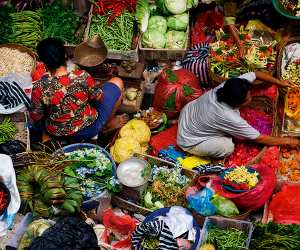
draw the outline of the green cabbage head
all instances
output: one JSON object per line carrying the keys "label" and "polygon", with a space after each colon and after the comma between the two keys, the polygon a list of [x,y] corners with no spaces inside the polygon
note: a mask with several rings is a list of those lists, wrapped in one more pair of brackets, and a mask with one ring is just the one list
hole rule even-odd
{"label": "green cabbage head", "polygon": [[166,41],[166,34],[161,32],[158,30],[148,29],[142,36],[142,46],[145,48],[151,48],[160,49],[165,47]]}
{"label": "green cabbage head", "polygon": [[168,19],[167,24],[168,28],[175,30],[182,31],[186,31],[187,27],[189,23],[189,14],[187,13],[182,13],[184,14],[175,15],[168,17]]}

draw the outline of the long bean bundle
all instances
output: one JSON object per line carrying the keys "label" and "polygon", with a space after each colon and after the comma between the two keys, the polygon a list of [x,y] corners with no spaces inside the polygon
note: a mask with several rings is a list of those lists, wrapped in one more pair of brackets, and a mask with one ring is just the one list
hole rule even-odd
{"label": "long bean bundle", "polygon": [[125,51],[130,50],[131,45],[132,41],[133,35],[134,15],[128,12],[124,12],[121,16],[115,18],[115,20],[110,24],[112,25],[108,25],[109,15],[103,16],[105,15],[98,16],[94,15],[92,20],[89,33],[89,37],[94,37],[95,35],[99,35],[105,44],[107,48],[114,50],[120,50]]}
{"label": "long bean bundle", "polygon": [[17,129],[14,123],[8,118],[7,118],[3,120],[1,124],[0,122],[0,144],[7,142],[13,139],[16,133],[17,133]]}

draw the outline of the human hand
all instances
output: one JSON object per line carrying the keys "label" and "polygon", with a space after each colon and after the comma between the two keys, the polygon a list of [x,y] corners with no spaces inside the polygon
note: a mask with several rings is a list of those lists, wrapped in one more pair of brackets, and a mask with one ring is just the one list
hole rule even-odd
{"label": "human hand", "polygon": [[293,148],[297,148],[295,147],[299,146],[300,142],[300,140],[296,138],[288,137],[286,138],[287,142],[287,146],[288,145]]}
{"label": "human hand", "polygon": [[297,87],[298,86],[294,83],[290,81],[286,80],[280,80],[278,84],[278,85],[282,87],[293,88]]}

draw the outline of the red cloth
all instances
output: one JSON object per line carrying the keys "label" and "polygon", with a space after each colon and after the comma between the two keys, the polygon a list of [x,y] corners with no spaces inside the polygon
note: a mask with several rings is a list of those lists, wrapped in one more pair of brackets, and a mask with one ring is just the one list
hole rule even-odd
{"label": "red cloth", "polygon": [[274,222],[276,223],[289,224],[299,224],[300,226],[300,185],[284,184],[281,190],[281,191],[274,195],[274,196],[270,204],[269,209],[272,214]]}
{"label": "red cloth", "polygon": [[163,149],[167,148],[170,144],[171,145],[177,146],[176,141],[178,125],[176,125],[178,124],[174,125],[170,128],[158,134],[151,137],[150,141],[150,145],[152,149],[152,154],[154,155],[158,155],[158,152]]}

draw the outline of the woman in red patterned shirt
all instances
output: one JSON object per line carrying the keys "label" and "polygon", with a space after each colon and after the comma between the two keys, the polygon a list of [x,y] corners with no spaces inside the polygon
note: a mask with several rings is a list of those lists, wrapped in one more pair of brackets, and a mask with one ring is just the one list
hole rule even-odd
{"label": "woman in red patterned shirt", "polygon": [[117,108],[121,101],[123,89],[124,89],[123,82],[120,78],[115,77],[105,83],[100,87],[96,85],[94,79],[85,71],[77,69],[68,73],[66,65],[66,52],[62,41],[54,38],[49,38],[40,42],[37,48],[38,55],[40,59],[46,66],[50,74],[46,74],[38,81],[34,85],[32,93],[32,98],[31,117],[35,125],[43,126],[50,135],[57,137],[71,137],[77,140],[89,139],[97,135],[104,127],[109,130],[117,126],[121,126],[127,122],[128,116],[113,116]]}

